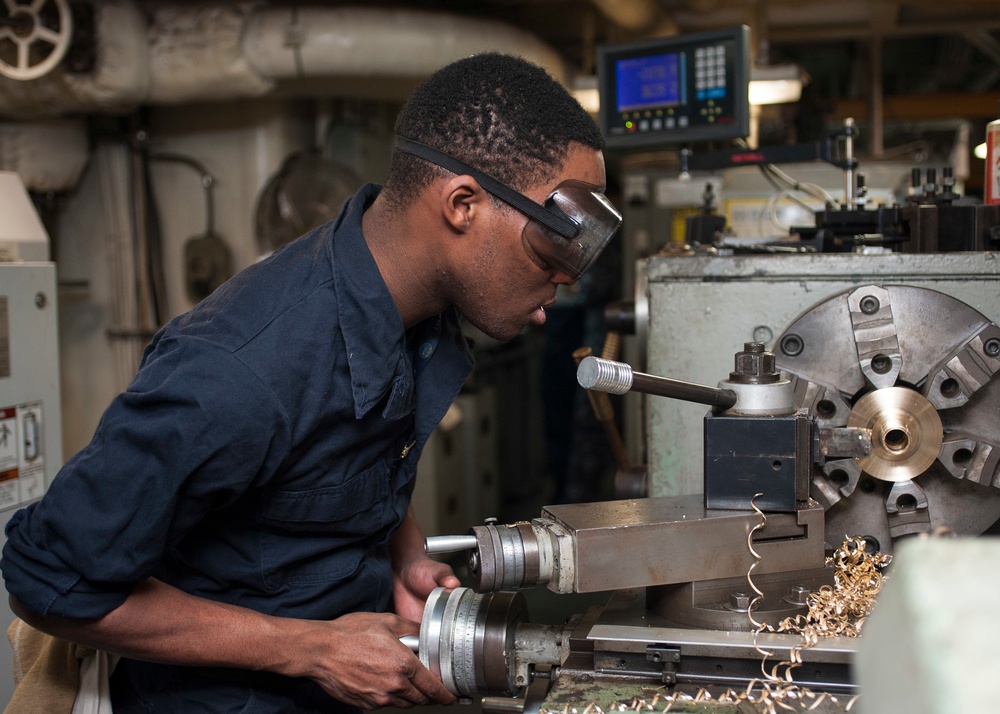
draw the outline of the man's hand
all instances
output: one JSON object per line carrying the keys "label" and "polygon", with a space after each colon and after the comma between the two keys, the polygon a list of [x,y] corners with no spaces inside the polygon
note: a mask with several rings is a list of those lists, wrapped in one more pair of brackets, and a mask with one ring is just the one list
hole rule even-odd
{"label": "man's hand", "polygon": [[426,556],[420,556],[404,563],[394,570],[393,581],[393,596],[394,610],[399,616],[417,623],[421,621],[425,602],[433,589],[439,586],[450,588],[460,587],[461,583],[448,565],[434,560]]}
{"label": "man's hand", "polygon": [[393,571],[393,589],[394,611],[400,616],[414,622],[421,622],[425,601],[434,588],[440,586],[448,588],[460,587],[461,583],[448,565],[435,561],[427,556],[424,551],[424,540],[411,508],[390,544],[390,549]]}
{"label": "man's hand", "polygon": [[308,675],[337,700],[368,710],[384,707],[410,707],[427,704],[454,704],[456,699],[435,675],[422,665],[413,652],[399,641],[400,636],[416,634],[419,628],[414,623],[392,614],[370,613],[351,613],[328,623],[333,630],[328,645],[321,652],[312,652],[314,667]]}

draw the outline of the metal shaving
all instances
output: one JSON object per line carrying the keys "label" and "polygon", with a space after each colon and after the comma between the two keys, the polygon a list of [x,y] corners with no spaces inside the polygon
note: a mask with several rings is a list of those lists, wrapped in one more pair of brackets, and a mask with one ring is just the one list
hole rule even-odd
{"label": "metal shaving", "polygon": [[872,611],[883,582],[883,576],[880,571],[891,561],[891,556],[878,553],[871,555],[865,551],[865,541],[861,538],[849,538],[826,561],[827,566],[834,568],[834,586],[824,585],[818,591],[809,595],[807,600],[808,612],[782,621],[777,628],[777,632],[789,632],[802,634],[808,645],[813,645],[822,637],[859,637],[864,620]]}
{"label": "metal shaving", "polygon": [[[648,711],[669,712],[675,704],[711,703],[735,708],[744,702],[753,705],[765,714],[814,711],[823,703],[849,713],[858,699],[856,695],[843,704],[836,696],[821,692],[817,693],[795,684],[791,672],[802,663],[802,651],[817,644],[823,637],[859,637],[864,621],[873,609],[884,579],[881,571],[891,560],[891,555],[867,554],[863,538],[848,537],[825,563],[834,570],[834,586],[825,585],[807,597],[808,613],[783,620],[776,628],[754,619],[752,607],[764,597],[753,581],[752,574],[763,558],[753,547],[752,535],[766,525],[766,516],[753,502],[762,494],[756,494],[749,504],[762,520],[747,535],[747,547],[755,559],[747,574],[747,582],[756,595],[750,605],[748,617],[755,629],[755,647],[762,656],[761,667],[762,677],[751,681],[745,690],[736,691],[729,689],[714,696],[704,688],[692,695],[680,692],[665,694],[658,690],[644,690],[646,697],[613,703],[607,712]],[[792,648],[788,660],[779,662],[768,668],[767,659],[775,654],[756,645],[756,636],[764,632],[775,632],[801,635],[802,643]],[[588,705],[583,714],[606,714],[604,710],[594,702]],[[577,711],[550,710],[543,707],[539,714],[577,714]]]}
{"label": "metal shaving", "polygon": [[[764,597],[753,581],[752,574],[762,558],[753,548],[752,534],[766,525],[766,516],[753,501],[762,494],[756,494],[750,505],[762,520],[748,534],[747,545],[755,560],[748,571],[747,582],[756,594],[750,605],[748,617],[755,628],[755,637],[763,632],[775,632],[801,635],[803,642],[790,650],[789,660],[780,662],[767,669],[767,659],[774,654],[755,644],[755,648],[762,654],[761,668],[768,697],[762,701],[768,714],[776,712],[778,707],[793,711],[800,710],[788,705],[789,701],[811,702],[804,711],[814,710],[826,695],[818,695],[793,683],[792,670],[802,664],[802,650],[816,645],[822,637],[860,637],[862,625],[873,609],[884,579],[881,570],[891,562],[891,555],[866,553],[866,540],[858,537],[848,537],[832,556],[826,558],[826,566],[834,569],[834,586],[825,585],[807,597],[807,613],[782,620],[776,628],[753,619],[753,606]],[[857,695],[846,704],[845,711],[849,711],[857,699]],[[836,698],[831,696],[830,701],[837,704]]]}

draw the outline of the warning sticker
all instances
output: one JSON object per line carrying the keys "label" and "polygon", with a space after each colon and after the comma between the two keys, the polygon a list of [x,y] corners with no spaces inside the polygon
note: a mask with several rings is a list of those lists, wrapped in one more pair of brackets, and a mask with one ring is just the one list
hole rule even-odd
{"label": "warning sticker", "polygon": [[10,407],[0,407],[0,509],[16,506],[38,498],[43,494],[45,469],[42,438],[43,412],[41,401]]}

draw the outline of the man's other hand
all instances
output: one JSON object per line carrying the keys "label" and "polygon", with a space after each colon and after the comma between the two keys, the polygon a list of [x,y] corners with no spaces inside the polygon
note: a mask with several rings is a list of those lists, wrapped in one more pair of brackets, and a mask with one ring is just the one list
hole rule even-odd
{"label": "man's other hand", "polygon": [[421,622],[425,601],[435,587],[456,588],[462,586],[450,566],[422,555],[403,564],[394,572],[393,583],[393,594],[394,610],[399,616],[417,623]]}

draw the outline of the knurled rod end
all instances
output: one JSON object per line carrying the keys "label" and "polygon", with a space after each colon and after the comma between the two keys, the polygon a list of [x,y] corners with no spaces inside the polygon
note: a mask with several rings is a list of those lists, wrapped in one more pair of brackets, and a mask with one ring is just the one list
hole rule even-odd
{"label": "knurled rod end", "polygon": [[632,389],[633,373],[631,366],[627,364],[591,356],[583,359],[578,366],[577,374],[578,382],[583,388],[607,393],[623,395]]}

